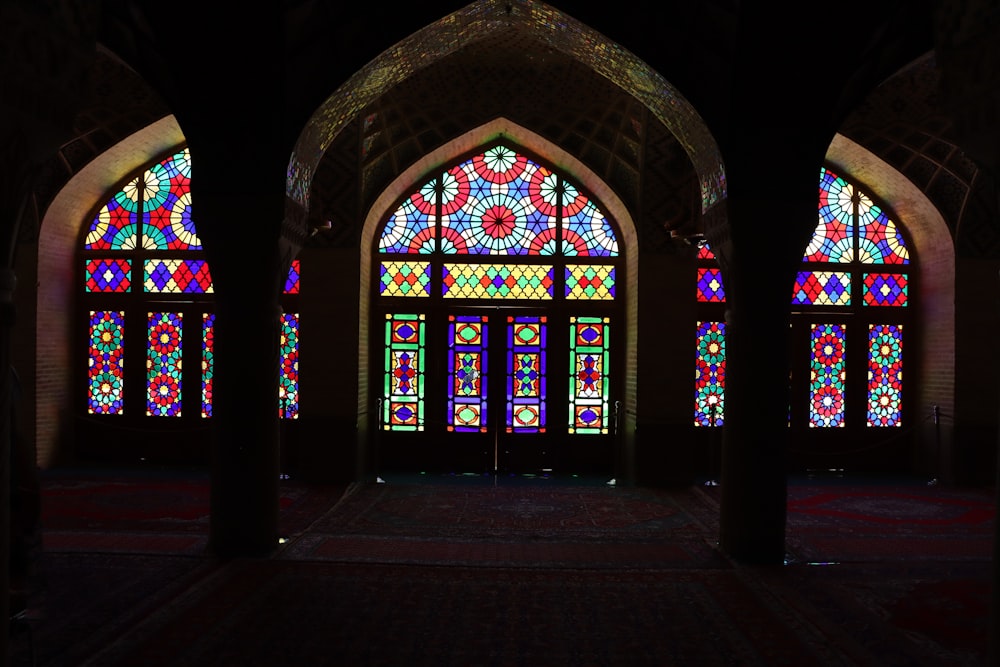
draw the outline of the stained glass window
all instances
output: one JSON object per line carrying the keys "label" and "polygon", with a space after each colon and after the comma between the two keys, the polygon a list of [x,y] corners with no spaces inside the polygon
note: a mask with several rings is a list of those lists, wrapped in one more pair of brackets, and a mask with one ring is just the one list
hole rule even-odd
{"label": "stained glass window", "polygon": [[570,353],[569,366],[571,370],[569,404],[569,433],[607,433],[609,418],[609,372],[610,326],[608,317],[570,317]]}
{"label": "stained glass window", "polygon": [[[426,389],[444,414],[444,429],[453,432],[482,432],[497,423],[511,434],[552,433],[545,417],[549,406],[546,341],[557,341],[559,358],[582,366],[557,379],[560,393],[564,382],[571,382],[564,405],[561,398],[556,411],[570,416],[564,426],[571,435],[609,433],[608,406],[614,381],[609,366],[613,351],[608,340],[610,313],[618,309],[623,268],[616,226],[597,202],[567,176],[504,144],[495,144],[442,169],[416,185],[386,217],[373,245],[373,268],[378,266],[378,280],[372,281],[381,312],[393,322],[400,310],[425,313],[432,338],[409,349],[386,338],[384,407],[381,419],[384,430],[423,429],[423,367],[415,365],[426,345],[430,357],[447,361],[447,382],[431,375]],[[492,316],[473,312],[488,303],[507,312]],[[598,330],[603,342],[582,342]],[[569,302],[574,304],[574,320],[563,310]],[[507,315],[514,310],[531,308],[532,314]],[[412,377],[414,388],[399,382]],[[486,378],[495,383],[491,394]]]}
{"label": "stained glass window", "polygon": [[[87,408],[89,414],[124,416],[129,399],[123,388],[131,385],[138,392],[131,400],[142,401],[141,386],[146,386],[146,410],[129,408],[129,414],[139,417],[207,418],[212,416],[214,357],[213,281],[194,222],[190,189],[191,156],[185,147],[129,177],[94,214],[83,238],[83,291],[94,298],[112,299],[116,309],[94,309],[90,315]],[[281,416],[298,418],[298,315],[284,315],[282,323],[281,349],[282,361],[278,402]],[[125,321],[139,322],[146,317],[146,361],[128,365],[129,380],[124,362]],[[200,370],[200,410],[183,410],[184,366]],[[300,288],[300,266],[297,258],[291,262],[283,293],[293,300]],[[135,336],[143,335],[143,326],[129,328]],[[185,325],[189,328],[189,345],[183,345]],[[198,382],[199,376],[193,372],[189,381]]]}
{"label": "stained glass window", "polygon": [[508,316],[507,329],[507,401],[506,426],[508,432],[544,432],[546,427],[546,400],[547,370],[546,366],[547,320],[546,316]]}
{"label": "stained glass window", "polygon": [[147,370],[147,415],[181,417],[182,395],[182,329],[183,313],[148,313]]}
{"label": "stained glass window", "polygon": [[122,414],[124,410],[123,402],[124,370],[123,350],[124,329],[124,311],[91,311],[89,331],[88,412],[92,414]]}
{"label": "stained glass window", "polygon": [[[818,223],[803,256],[803,262],[792,289],[791,304],[793,312],[793,344],[800,345],[803,336],[810,337],[809,378],[798,386],[808,392],[808,426],[820,428],[849,426],[853,413],[861,423],[860,404],[851,409],[845,401],[848,396],[857,403],[867,395],[867,426],[898,427],[902,422],[902,322],[909,305],[911,276],[909,271],[910,257],[902,229],[872,197],[825,167],[819,177]],[[722,314],[716,310],[726,299],[721,273],[711,248],[706,243],[698,248],[696,298],[703,310],[697,336],[695,424],[706,426],[713,408],[721,422],[724,385],[724,361],[716,367],[704,362],[711,357],[707,345],[724,352],[724,324],[712,320]],[[847,377],[847,349],[861,350],[864,344],[869,351],[868,387],[860,373]],[[842,312],[865,325],[849,327],[827,322],[831,312]],[[863,336],[867,326],[871,328],[870,340],[850,343],[850,336]],[[892,325],[875,324],[875,320],[889,315],[900,323]]]}
{"label": "stained glass window", "polygon": [[846,382],[845,339],[845,324],[813,324],[811,328],[812,354],[810,373],[810,427],[844,427]]}
{"label": "stained glass window", "polygon": [[869,328],[868,363],[868,399],[867,422],[869,426],[901,426],[902,370],[902,325],[870,324]]}
{"label": "stained glass window", "polygon": [[421,431],[424,427],[424,372],[425,314],[387,314],[385,329],[385,378],[383,398],[383,424],[385,430],[402,431]]}
{"label": "stained glass window", "polygon": [[483,315],[465,316],[450,315],[448,333],[449,348],[448,361],[448,412],[447,416],[448,430],[460,432],[485,432],[488,424],[488,379],[489,317]]}
{"label": "stained glass window", "polygon": [[282,316],[279,348],[280,360],[279,391],[279,415],[284,418],[291,419],[297,419],[299,415],[298,387],[299,383],[298,357],[299,353],[298,344],[299,320],[298,314],[285,312]]}
{"label": "stained glass window", "polygon": [[695,426],[724,426],[725,373],[726,363],[725,322],[702,321],[697,323],[696,342],[696,366],[694,420]]}

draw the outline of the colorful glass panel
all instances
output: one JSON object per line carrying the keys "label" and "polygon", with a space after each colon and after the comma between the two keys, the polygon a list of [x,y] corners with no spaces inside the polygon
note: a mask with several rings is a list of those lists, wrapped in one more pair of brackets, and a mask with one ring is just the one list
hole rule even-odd
{"label": "colorful glass panel", "polygon": [[615,296],[615,285],[616,267],[612,265],[566,265],[565,270],[565,295],[566,299],[601,300],[613,300]]}
{"label": "colorful glass panel", "polygon": [[851,281],[850,274],[845,272],[799,271],[797,276],[793,292],[792,303],[796,305],[825,305],[846,306],[851,304]]}
{"label": "colorful glass panel", "polygon": [[294,259],[291,263],[283,291],[284,294],[298,294],[300,289],[300,260]]}
{"label": "colorful glass panel", "polygon": [[136,248],[137,242],[139,199],[139,179],[134,179],[127,184],[102,207],[93,220],[86,236],[84,248],[88,250],[131,250]]}
{"label": "colorful glass panel", "polygon": [[198,294],[215,292],[207,261],[199,259],[186,260],[170,259],[145,260],[144,267],[144,287],[146,292],[153,293],[179,293]]}
{"label": "colorful glass panel", "polygon": [[905,307],[908,302],[908,279],[906,274],[866,273],[863,277],[863,305],[868,306],[892,306]]}
{"label": "colorful glass panel", "polygon": [[182,313],[148,313],[147,376],[147,415],[180,417],[182,404]]}
{"label": "colorful glass panel", "polygon": [[213,387],[214,383],[214,324],[215,314],[205,312],[202,316],[202,353],[201,376],[201,417],[207,418],[212,416]]}
{"label": "colorful glass panel", "polygon": [[430,296],[431,266],[430,262],[400,261],[383,261],[380,267],[380,296],[423,297]]}
{"label": "colorful glass panel", "polygon": [[540,433],[546,430],[546,360],[547,318],[543,316],[507,316],[507,386],[506,429],[508,433]]}
{"label": "colorful glass panel", "polygon": [[859,247],[858,260],[865,264],[909,264],[908,250],[898,228],[894,222],[887,217],[884,211],[863,194],[859,194],[858,215],[859,237]]}
{"label": "colorful glass panel", "polygon": [[846,373],[845,352],[846,326],[842,324],[812,324],[811,329],[811,342],[812,354],[810,380],[810,427],[844,427]]}
{"label": "colorful glass panel", "polygon": [[124,383],[123,364],[124,311],[90,311],[89,329],[88,414],[123,414],[123,387]]}
{"label": "colorful glass panel", "polygon": [[612,257],[618,255],[618,243],[614,231],[609,222],[595,204],[570,185],[565,184],[563,215],[563,232],[562,253],[568,256],[597,256]]}
{"label": "colorful glass panel", "polygon": [[382,421],[384,430],[401,431],[422,431],[424,427],[424,389],[423,382],[424,370],[425,316],[409,314],[387,314],[385,334],[385,374]]}
{"label": "colorful glass panel", "polygon": [[570,317],[569,433],[588,434],[608,434],[609,408],[609,371],[610,329],[609,318],[589,317]]}
{"label": "colorful glass panel", "polygon": [[86,261],[85,274],[85,292],[131,292],[131,262],[126,259],[91,259]]}
{"label": "colorful glass panel", "polygon": [[726,355],[725,332],[725,322],[699,321],[697,325],[696,340],[696,376],[694,422],[695,426],[724,426],[724,420]]}
{"label": "colorful glass panel", "polygon": [[283,313],[281,319],[281,328],[279,346],[280,363],[279,386],[279,416],[286,419],[297,419],[299,415],[299,371],[298,367],[299,345],[299,315],[295,313]]}
{"label": "colorful glass panel", "polygon": [[449,319],[448,340],[448,375],[449,379],[447,417],[448,430],[459,432],[486,432],[489,418],[487,407],[488,381],[488,316],[477,316],[451,315]]}
{"label": "colorful glass panel", "polygon": [[715,260],[716,258],[714,253],[709,246],[707,242],[701,244],[698,248],[697,259],[702,260]]}
{"label": "colorful glass panel", "polygon": [[844,263],[853,261],[853,208],[852,197],[855,189],[845,180],[823,168],[820,175],[819,192],[819,223],[803,257],[805,261],[815,261]]}
{"label": "colorful glass panel", "polygon": [[191,169],[189,149],[184,149],[146,171],[142,178],[143,184],[143,247],[152,250],[201,250],[202,246],[191,218],[191,204],[190,183]]}
{"label": "colorful glass panel", "polygon": [[868,388],[867,426],[886,427],[902,427],[901,403],[902,391],[902,325],[869,325]]}
{"label": "colorful glass panel", "polygon": [[443,267],[442,294],[446,298],[501,299],[518,299],[549,300],[553,298],[554,291],[553,266],[515,264],[507,265],[446,263]]}
{"label": "colorful glass panel", "polygon": [[443,210],[441,219],[442,251],[448,254],[525,255],[551,254],[552,245],[556,237],[556,217],[540,192],[549,170],[503,146],[497,146],[449,170],[446,176],[447,186],[455,192],[454,204]]}
{"label": "colorful glass panel", "polygon": [[717,303],[725,301],[725,291],[722,280],[721,270],[716,268],[699,268],[697,272],[698,277],[697,284],[697,300],[700,302],[708,302]]}
{"label": "colorful glass panel", "polygon": [[436,198],[434,180],[423,186],[420,190],[409,197],[387,220],[379,240],[379,253],[407,253],[428,254],[434,252],[436,220],[434,211]]}

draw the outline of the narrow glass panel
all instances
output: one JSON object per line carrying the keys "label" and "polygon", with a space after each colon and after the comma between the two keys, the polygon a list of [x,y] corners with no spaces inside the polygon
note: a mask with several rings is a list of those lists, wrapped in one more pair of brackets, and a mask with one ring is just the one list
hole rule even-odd
{"label": "narrow glass panel", "polygon": [[190,184],[191,168],[189,152],[186,148],[148,170],[143,176],[143,247],[152,250],[201,250],[202,246],[191,218],[191,203]]}
{"label": "narrow glass panel", "polygon": [[139,206],[139,178],[131,181],[102,207],[92,222],[85,241],[84,250],[131,250],[137,247],[138,210]]}
{"label": "narrow glass panel", "polygon": [[214,289],[207,262],[199,259],[189,260],[165,259],[145,260],[144,267],[144,287],[146,292],[153,293],[187,293],[192,294],[213,293]]}
{"label": "narrow glass panel", "polygon": [[285,313],[282,315],[279,354],[280,358],[279,395],[279,417],[287,419],[297,419],[299,415],[299,397],[298,393],[299,381],[298,361],[299,351],[299,315],[295,313]]}
{"label": "narrow glass panel", "polygon": [[902,359],[902,325],[869,325],[868,390],[868,408],[867,425],[879,427],[901,427]]}
{"label": "narrow glass panel", "polygon": [[212,416],[212,408],[214,373],[214,324],[215,314],[205,312],[202,316],[202,338],[201,399],[201,417],[207,418]]}
{"label": "narrow glass panel", "polygon": [[565,298],[570,299],[593,300],[613,300],[615,296],[615,282],[616,268],[611,265],[566,265],[565,270]]}
{"label": "narrow glass panel", "polygon": [[905,307],[908,303],[908,279],[907,274],[868,273],[863,275],[863,305],[868,306],[896,306]]}
{"label": "narrow glass panel", "polygon": [[700,302],[725,302],[725,291],[722,279],[721,270],[716,268],[698,268],[697,293],[697,300]]}
{"label": "narrow glass panel", "polygon": [[383,398],[384,402],[382,420],[384,430],[403,431],[422,431],[424,427],[424,389],[423,385],[425,332],[425,315],[387,314],[385,333],[385,377]]}
{"label": "narrow glass panel", "polygon": [[841,324],[812,324],[811,329],[812,353],[810,383],[810,427],[841,427],[845,426],[844,415],[845,386],[846,378],[845,349],[845,334],[846,326]]}
{"label": "narrow glass panel", "polygon": [[508,316],[507,321],[507,388],[506,429],[508,433],[540,433],[546,430],[546,358],[547,318],[543,316]]}
{"label": "narrow glass panel", "polygon": [[291,263],[283,291],[286,294],[298,294],[300,289],[300,260],[294,259]]}
{"label": "narrow glass panel", "polygon": [[819,188],[819,221],[812,238],[804,254],[804,261],[813,261],[847,263],[853,261],[853,208],[852,197],[855,189],[843,179],[825,169],[821,169]]}
{"label": "narrow glass panel", "polygon": [[447,422],[449,431],[464,432],[486,432],[488,423],[487,404],[488,382],[488,316],[460,316],[450,315],[449,321],[448,339],[449,343],[448,362],[448,406]]}
{"label": "narrow glass panel", "polygon": [[131,292],[131,261],[126,259],[92,259],[86,261],[85,276],[85,292]]}
{"label": "narrow glass panel", "polygon": [[825,305],[846,306],[851,304],[851,281],[850,274],[846,272],[800,271],[797,275],[796,283],[793,289],[792,304],[799,305]]}
{"label": "narrow glass panel", "polygon": [[123,355],[124,311],[90,311],[89,333],[90,337],[89,349],[88,392],[88,414],[123,414]]}
{"label": "narrow glass panel", "polygon": [[182,404],[182,313],[154,313],[148,314],[147,375],[147,415],[180,417]]}
{"label": "narrow glass panel", "polygon": [[726,361],[725,322],[699,321],[697,325],[696,342],[696,374],[694,424],[698,426],[724,426],[724,398]]}
{"label": "narrow glass panel", "polygon": [[431,266],[430,262],[404,261],[382,261],[380,268],[380,296],[430,297]]}
{"label": "narrow glass panel", "polygon": [[609,359],[610,331],[609,318],[587,317],[570,317],[569,434],[608,434],[609,408]]}
{"label": "narrow glass panel", "polygon": [[519,264],[503,265],[482,264],[446,263],[443,268],[443,280],[442,289],[444,298],[511,299],[549,300],[553,298],[553,266]]}

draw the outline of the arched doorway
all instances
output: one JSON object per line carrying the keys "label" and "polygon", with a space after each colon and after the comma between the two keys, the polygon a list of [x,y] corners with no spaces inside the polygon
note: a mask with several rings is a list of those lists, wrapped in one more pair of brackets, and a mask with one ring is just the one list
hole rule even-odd
{"label": "arched doorway", "polygon": [[370,371],[381,468],[433,469],[457,472],[566,473],[613,473],[619,420],[624,398],[624,302],[621,288],[626,267],[616,224],[604,213],[600,202],[582,190],[578,183],[509,141],[493,141],[426,175],[390,207],[372,241]]}

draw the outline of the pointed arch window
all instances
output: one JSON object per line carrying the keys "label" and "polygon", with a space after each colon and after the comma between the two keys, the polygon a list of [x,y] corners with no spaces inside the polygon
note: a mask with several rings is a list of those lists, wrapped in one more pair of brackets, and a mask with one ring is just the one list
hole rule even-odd
{"label": "pointed arch window", "polygon": [[[82,244],[83,288],[88,316],[87,374],[85,384],[85,403],[87,414],[120,417],[166,417],[178,419],[211,417],[214,370],[214,285],[192,215],[191,190],[191,157],[188,148],[181,148],[153,165],[139,170],[106,199],[91,219]],[[291,313],[283,318],[281,386],[279,404],[282,416],[297,417],[297,394],[298,314]],[[299,265],[295,260],[289,273],[285,301],[292,303],[298,291]]]}
{"label": "pointed arch window", "polygon": [[[441,423],[450,431],[486,431],[491,409],[506,411],[504,427],[508,433],[540,433],[553,427],[548,418],[552,407],[552,343],[558,339],[562,357],[556,366],[566,370],[557,385],[566,388],[568,399],[559,398],[559,411],[566,415],[561,430],[572,433],[607,433],[609,428],[610,342],[621,269],[617,231],[596,202],[567,177],[504,144],[496,144],[444,170],[414,189],[385,220],[373,252],[379,275],[375,294],[386,317],[381,423],[384,430],[423,430],[428,423]],[[435,352],[427,336],[436,329],[449,331],[444,352],[449,375],[438,418],[424,408],[430,397],[423,386],[429,379],[424,357]],[[507,400],[488,408],[489,373],[497,373],[503,362]],[[488,304],[503,307],[510,317],[486,316],[468,310]]]}
{"label": "pointed arch window", "polygon": [[[825,167],[819,177],[818,222],[796,277],[791,299],[793,328],[808,338],[807,368],[801,375],[808,378],[805,400],[792,390],[791,422],[803,422],[811,428],[841,428],[855,423],[871,427],[901,427],[904,421],[903,331],[909,327],[911,271],[909,251],[902,229],[871,196]],[[725,325],[720,319],[726,291],[713,253],[706,245],[699,250],[696,298],[706,319],[697,323],[695,425],[711,426],[714,413],[720,426],[723,421]],[[793,350],[793,370],[797,358]]]}

